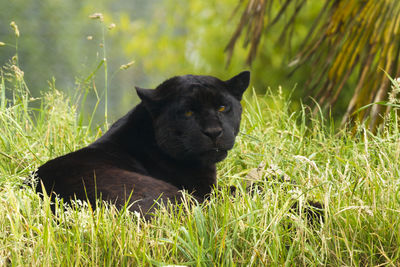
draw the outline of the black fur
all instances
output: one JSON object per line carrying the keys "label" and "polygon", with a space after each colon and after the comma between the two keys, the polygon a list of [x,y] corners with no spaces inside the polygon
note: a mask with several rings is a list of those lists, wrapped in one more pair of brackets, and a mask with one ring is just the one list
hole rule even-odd
{"label": "black fur", "polygon": [[[224,159],[234,144],[235,138],[238,133],[242,109],[240,103],[241,98],[249,83],[250,74],[246,70],[226,82],[211,76],[200,76],[190,75],[174,77],[164,82],[154,90],[137,88],[137,92],[142,102],[115,123],[111,127],[103,136],[89,146],[50,161],[38,168],[36,173],[48,193],[54,192],[67,201],[74,198],[90,201],[93,205],[97,198],[114,202],[119,206],[124,205],[130,195],[131,210],[140,211],[146,214],[151,211],[156,199],[178,201],[181,197],[179,190],[186,189],[200,201],[204,200],[216,183],[216,163]],[[39,193],[43,190],[39,181],[36,188]]]}

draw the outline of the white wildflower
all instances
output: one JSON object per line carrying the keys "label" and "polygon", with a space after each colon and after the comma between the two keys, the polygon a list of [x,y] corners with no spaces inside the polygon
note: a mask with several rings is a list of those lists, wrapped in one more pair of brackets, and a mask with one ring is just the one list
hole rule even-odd
{"label": "white wildflower", "polygon": [[397,104],[400,103],[400,102],[397,96],[400,92],[400,77],[393,79],[393,83],[391,87],[392,89],[389,93],[388,95],[389,103],[393,104]]}

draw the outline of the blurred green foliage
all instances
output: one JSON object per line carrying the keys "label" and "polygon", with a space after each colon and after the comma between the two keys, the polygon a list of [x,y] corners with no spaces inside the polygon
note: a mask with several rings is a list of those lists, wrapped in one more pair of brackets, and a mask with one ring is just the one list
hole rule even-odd
{"label": "blurred green foliage", "polygon": [[[229,66],[226,65],[225,47],[238,22],[238,16],[232,16],[238,0],[203,1],[199,0],[158,1],[152,0],[115,1],[107,0],[60,1],[48,0],[15,0],[0,2],[0,41],[7,44],[0,48],[0,65],[4,65],[16,52],[16,40],[9,23],[14,20],[19,27],[21,34],[17,41],[20,67],[25,73],[25,79],[33,96],[48,88],[47,81],[55,77],[57,86],[75,96],[89,90],[87,105],[94,107],[96,100],[96,90],[99,96],[104,98],[104,70],[95,70],[105,55],[107,59],[108,90],[110,121],[123,114],[137,102],[134,85],[152,88],[171,76],[191,73],[212,75],[225,79],[247,68],[245,64],[247,53],[243,47],[236,47],[234,56]],[[252,84],[259,91],[265,91],[267,87],[277,88],[280,84],[290,92],[298,82],[301,85],[309,74],[305,69],[288,80],[286,75],[291,71],[285,65],[293,55],[293,47],[298,46],[318,12],[319,3],[310,3],[298,18],[289,45],[280,46],[280,31],[286,20],[279,22],[276,26],[263,40],[263,50],[258,54],[259,60],[252,65]],[[103,13],[104,21],[92,20],[88,17],[95,12]],[[135,63],[126,69],[120,67],[132,61]],[[97,112],[101,115],[102,104]],[[116,26],[108,29],[113,22]],[[296,90],[302,90],[300,86]]]}

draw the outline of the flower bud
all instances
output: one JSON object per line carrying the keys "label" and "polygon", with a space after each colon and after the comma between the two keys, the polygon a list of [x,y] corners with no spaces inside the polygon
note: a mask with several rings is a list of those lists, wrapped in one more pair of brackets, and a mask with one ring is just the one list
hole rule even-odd
{"label": "flower bud", "polygon": [[115,23],[111,23],[108,27],[109,31],[110,30],[116,27],[116,24]]}
{"label": "flower bud", "polygon": [[19,38],[20,34],[18,27],[14,21],[13,20],[10,24],[10,25],[13,29],[17,38],[18,36]]}
{"label": "flower bud", "polygon": [[90,19],[98,19],[102,22],[104,19],[103,14],[101,13],[95,13],[89,16]]}
{"label": "flower bud", "polygon": [[136,61],[132,61],[126,64],[124,64],[120,66],[120,70],[125,70],[132,66],[135,62]]}

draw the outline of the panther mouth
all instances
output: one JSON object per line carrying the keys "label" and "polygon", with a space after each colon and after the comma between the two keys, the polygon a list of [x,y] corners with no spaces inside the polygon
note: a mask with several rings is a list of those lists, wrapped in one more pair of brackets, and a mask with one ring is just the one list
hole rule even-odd
{"label": "panther mouth", "polygon": [[227,154],[227,150],[226,149],[218,148],[213,148],[213,149],[205,151],[206,152],[201,153],[201,158],[202,158],[207,161],[214,162],[214,163],[217,162],[221,161],[226,158]]}
{"label": "panther mouth", "polygon": [[216,147],[214,148],[213,148],[209,150],[204,151],[203,154],[211,154],[218,153],[227,152],[227,150],[222,148],[218,148]]}

